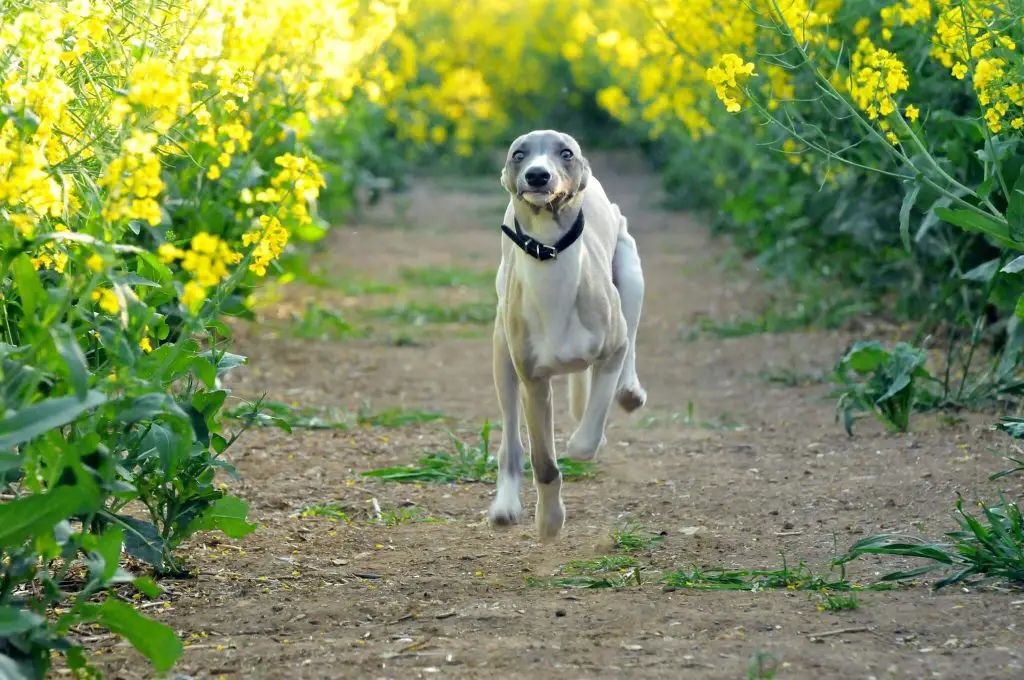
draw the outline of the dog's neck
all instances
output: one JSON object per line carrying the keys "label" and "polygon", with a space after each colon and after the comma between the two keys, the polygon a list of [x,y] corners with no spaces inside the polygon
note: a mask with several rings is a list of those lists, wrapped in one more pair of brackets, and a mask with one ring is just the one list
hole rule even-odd
{"label": "dog's neck", "polygon": [[582,194],[576,194],[572,199],[553,208],[549,206],[535,206],[519,198],[513,199],[514,214],[520,226],[525,233],[541,243],[548,245],[552,245],[567,231],[572,227],[582,209]]}

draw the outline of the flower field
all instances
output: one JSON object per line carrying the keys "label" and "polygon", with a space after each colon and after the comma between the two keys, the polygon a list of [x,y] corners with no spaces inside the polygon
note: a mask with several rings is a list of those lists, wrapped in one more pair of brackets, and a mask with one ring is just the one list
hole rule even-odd
{"label": "flower field", "polygon": [[[526,128],[555,127],[573,133],[588,148],[631,144],[647,153],[673,206],[701,216],[769,274],[804,296],[798,312],[774,320],[784,328],[839,327],[856,315],[873,315],[908,330],[892,349],[868,337],[851,346],[836,368],[837,415],[851,435],[859,418],[874,416],[889,430],[906,433],[916,412],[992,409],[1017,403],[1024,327],[1024,7],[1008,0],[576,0],[497,0],[456,5],[438,0],[0,0],[0,493],[0,677],[41,678],[57,663],[85,678],[95,671],[76,635],[93,625],[126,639],[161,672],[174,666],[185,648],[175,631],[131,604],[160,593],[159,580],[190,572],[179,550],[194,536],[214,531],[238,540],[257,530],[246,501],[229,492],[231,450],[254,420],[224,418],[230,393],[220,379],[249,361],[234,350],[230,316],[253,321],[255,294],[270,282],[296,278],[288,264],[350,220],[362,189],[398,186],[412,170],[437,167],[494,174],[491,152]],[[992,527],[1008,522],[1007,545],[1024,537],[1017,505],[983,510]],[[977,558],[974,571],[1020,580],[1018,542],[1017,572]],[[884,543],[860,545],[860,553],[930,554]],[[1000,424],[1012,437],[1024,437],[1017,419]]]}

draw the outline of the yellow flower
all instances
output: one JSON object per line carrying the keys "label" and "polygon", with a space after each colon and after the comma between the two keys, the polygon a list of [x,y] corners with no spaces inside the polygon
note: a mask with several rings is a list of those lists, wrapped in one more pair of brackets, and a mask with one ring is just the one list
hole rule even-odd
{"label": "yellow flower", "polygon": [[906,118],[912,122],[914,122],[918,120],[920,112],[918,108],[911,104],[906,107],[904,114]]}
{"label": "yellow flower", "polygon": [[181,298],[182,303],[194,311],[198,310],[198,306],[205,300],[206,292],[204,288],[193,280],[185,284]]}
{"label": "yellow flower", "polygon": [[150,338],[148,336],[142,338],[139,343],[140,348],[147,353],[152,352],[153,349]]}
{"label": "yellow flower", "polygon": [[962,63],[957,63],[952,69],[952,75],[956,78],[962,80],[967,75],[968,69],[966,65]]}
{"label": "yellow flower", "polygon": [[162,262],[168,264],[185,256],[185,251],[182,250],[171,244],[164,243],[160,245],[158,249],[158,254]]}
{"label": "yellow flower", "polygon": [[117,297],[112,290],[103,288],[92,291],[91,300],[99,304],[100,309],[112,315],[117,313],[120,309],[120,305]]}
{"label": "yellow flower", "polygon": [[104,262],[102,257],[98,254],[94,253],[86,261],[86,266],[92,271],[97,273],[102,271],[104,267]]}
{"label": "yellow flower", "polygon": [[216,164],[212,164],[208,169],[206,175],[210,180],[218,180],[221,176],[221,171],[220,167]]}

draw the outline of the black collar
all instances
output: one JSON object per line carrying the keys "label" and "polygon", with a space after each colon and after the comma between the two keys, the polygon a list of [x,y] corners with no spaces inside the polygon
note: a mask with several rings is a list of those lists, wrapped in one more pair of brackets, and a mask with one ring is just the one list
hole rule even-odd
{"label": "black collar", "polygon": [[556,259],[558,254],[571,246],[582,234],[584,226],[584,217],[582,207],[577,217],[570,229],[552,246],[541,243],[524,232],[519,224],[518,219],[514,218],[515,231],[505,225],[501,226],[502,230],[512,242],[529,255],[540,261]]}

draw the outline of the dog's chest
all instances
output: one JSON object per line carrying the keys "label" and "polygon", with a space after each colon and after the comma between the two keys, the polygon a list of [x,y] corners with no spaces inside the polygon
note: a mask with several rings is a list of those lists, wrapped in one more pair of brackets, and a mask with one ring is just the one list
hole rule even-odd
{"label": "dog's chest", "polygon": [[611,300],[586,282],[582,285],[577,281],[558,281],[556,272],[551,272],[547,281],[539,276],[515,281],[506,300],[505,323],[511,356],[524,376],[537,379],[583,370],[601,358],[607,344],[606,340],[611,319]]}

